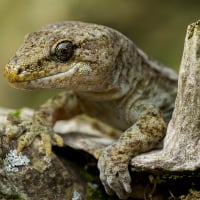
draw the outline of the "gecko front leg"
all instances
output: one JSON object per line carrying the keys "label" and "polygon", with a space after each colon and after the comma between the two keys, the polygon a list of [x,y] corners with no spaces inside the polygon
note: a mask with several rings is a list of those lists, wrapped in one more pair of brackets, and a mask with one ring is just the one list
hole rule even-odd
{"label": "gecko front leg", "polygon": [[98,167],[100,171],[100,178],[104,186],[107,193],[110,194],[116,193],[120,199],[125,199],[129,196],[132,191],[131,186],[131,178],[128,169],[128,165],[132,157],[140,153],[145,152],[153,148],[163,137],[165,133],[166,129],[166,125],[157,108],[152,106],[148,106],[141,114],[136,123],[124,132],[117,142],[112,145],[107,147],[102,153],[98,161]]}
{"label": "gecko front leg", "polygon": [[51,148],[53,143],[59,146],[63,146],[63,139],[57,134],[53,130],[53,126],[56,121],[63,118],[68,119],[82,112],[77,98],[74,92],[70,91],[61,93],[50,99],[44,104],[37,109],[34,113],[32,120],[16,120],[10,117],[11,125],[6,132],[8,141],[16,137],[18,138],[18,142],[17,151],[20,152],[26,147],[30,145],[38,135],[42,140],[45,151],[48,157],[51,153]]}

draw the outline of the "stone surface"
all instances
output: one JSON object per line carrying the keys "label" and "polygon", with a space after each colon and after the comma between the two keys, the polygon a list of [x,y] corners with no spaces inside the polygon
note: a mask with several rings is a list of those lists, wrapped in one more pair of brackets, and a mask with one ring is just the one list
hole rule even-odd
{"label": "stone surface", "polygon": [[[46,157],[42,149],[40,149],[40,140],[35,140],[33,144],[29,147],[25,148],[23,152],[18,154],[16,150],[17,140],[13,140],[7,143],[4,133],[3,129],[3,125],[7,124],[6,127],[9,127],[9,123],[6,119],[6,115],[12,110],[0,109],[1,130],[0,131],[0,195],[0,199],[21,199],[25,200],[52,199],[50,200],[59,199],[72,199],[74,195],[80,195],[83,200],[85,197],[86,184],[84,184],[84,179],[81,177],[78,169],[74,167],[71,162],[63,162],[54,154],[50,157]],[[23,109],[19,112],[21,112],[22,118],[27,118],[32,115],[32,111],[27,109]]]}
{"label": "stone surface", "polygon": [[[97,160],[88,154],[95,156],[100,152],[102,148],[112,142],[114,140],[98,132],[95,132],[83,124],[83,128],[88,132],[80,134],[68,130],[75,131],[72,127],[76,126],[77,121],[62,122],[58,122],[55,127],[55,130],[62,134],[64,132],[63,138],[66,146],[72,147],[64,149],[66,148],[55,149],[56,154],[53,153],[50,157],[45,156],[45,152],[39,138],[35,139],[33,143],[18,154],[16,150],[17,146],[17,140],[12,140],[8,142],[5,133],[10,133],[4,130],[12,127],[16,120],[30,120],[33,114],[33,110],[25,108],[19,110],[15,110],[0,108],[0,199],[33,200],[44,199],[53,200],[88,200],[96,198],[99,200],[109,200],[110,198],[105,193],[99,182],[96,164]],[[12,113],[9,120],[7,120],[8,113]],[[118,198],[116,197],[111,197],[113,200]]]}

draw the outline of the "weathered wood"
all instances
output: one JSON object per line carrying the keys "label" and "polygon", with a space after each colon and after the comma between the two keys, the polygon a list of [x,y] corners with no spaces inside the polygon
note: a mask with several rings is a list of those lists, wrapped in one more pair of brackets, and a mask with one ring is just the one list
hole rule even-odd
{"label": "weathered wood", "polygon": [[156,171],[168,171],[175,172],[192,171],[200,169],[200,21],[199,21],[188,26],[187,33],[185,40],[183,56],[180,68],[178,86],[178,92],[176,100],[175,107],[172,118],[168,126],[167,133],[165,138],[163,147],[161,150],[157,150],[143,154],[139,155],[132,159],[131,165],[133,170],[141,171],[145,170],[152,171],[152,170]]}

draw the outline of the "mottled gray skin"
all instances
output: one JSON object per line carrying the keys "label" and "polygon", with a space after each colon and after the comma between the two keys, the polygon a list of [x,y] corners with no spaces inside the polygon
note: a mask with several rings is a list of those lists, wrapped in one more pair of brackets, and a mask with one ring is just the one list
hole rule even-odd
{"label": "mottled gray skin", "polygon": [[[166,128],[166,124],[169,120],[174,106],[174,102],[177,90],[177,74],[171,70],[166,68],[151,60],[125,36],[113,29],[103,26],[79,22],[64,22],[46,26],[39,31],[31,33],[26,37],[24,43],[5,67],[5,76],[14,87],[31,89],[38,88],[60,88],[68,91],[50,100],[36,111],[33,120],[39,126],[43,125],[52,127],[55,121],[62,116],[68,119],[83,113],[96,118],[123,132],[117,142],[104,150],[99,158],[98,165],[101,180],[108,194],[116,193],[121,199],[125,199],[131,194],[131,179],[128,170],[128,164],[132,157],[142,152],[148,151],[154,147],[163,138]],[[71,41],[76,47],[73,55],[67,62],[61,62],[52,58],[51,54],[54,50],[57,44],[64,40]],[[31,142],[36,135],[41,135],[47,154],[51,153],[51,139],[61,146],[62,142],[56,134],[48,136],[48,132],[44,134],[38,133],[33,133],[31,137],[24,135],[20,136],[18,151],[20,151]]]}

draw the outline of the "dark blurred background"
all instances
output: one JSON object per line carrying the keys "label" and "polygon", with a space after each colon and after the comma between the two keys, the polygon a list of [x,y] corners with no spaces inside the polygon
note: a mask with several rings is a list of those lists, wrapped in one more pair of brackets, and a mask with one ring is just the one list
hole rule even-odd
{"label": "dark blurred background", "polygon": [[15,108],[24,106],[35,107],[39,105],[46,99],[58,91],[48,91],[44,90],[32,91],[23,91],[11,88],[3,76],[3,70],[4,66],[15,52],[22,42],[25,34],[38,29],[46,24],[67,20],[76,20],[107,25],[118,30],[126,35],[130,38],[142,49],[153,58],[168,66],[178,70],[180,64],[187,25],[199,19],[200,11],[200,0],[185,0],[187,1],[175,0],[162,1],[158,0],[72,0],[20,0],[16,1],[10,0],[0,0],[0,71],[0,106]]}

